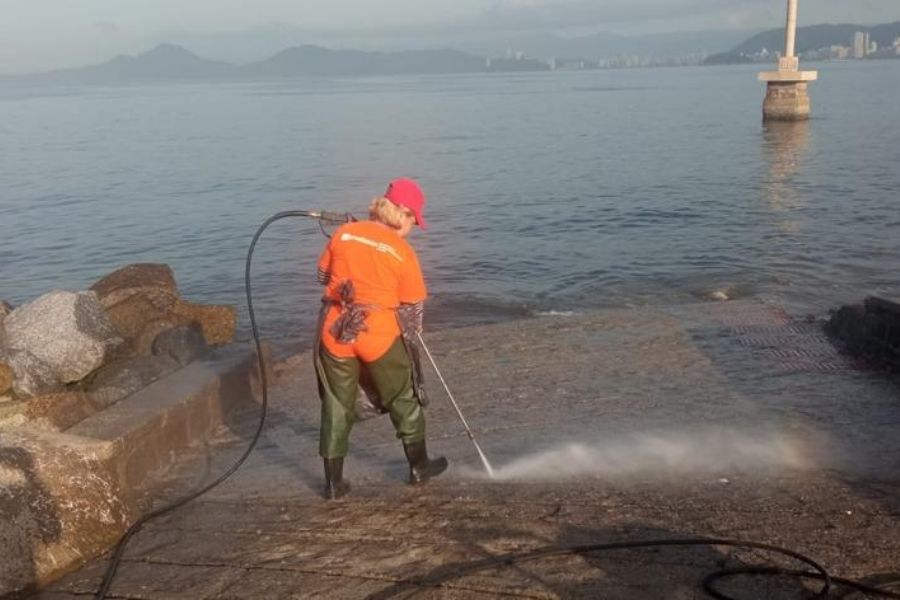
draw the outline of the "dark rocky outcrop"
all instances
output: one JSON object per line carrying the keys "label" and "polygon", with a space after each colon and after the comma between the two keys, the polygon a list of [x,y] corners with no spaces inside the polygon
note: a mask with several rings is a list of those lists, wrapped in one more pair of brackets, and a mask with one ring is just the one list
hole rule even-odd
{"label": "dark rocky outcrop", "polygon": [[834,312],[826,326],[827,332],[833,337],[840,341],[847,351],[880,366],[900,371],[900,302],[886,298],[867,297],[861,305],[846,305]]}

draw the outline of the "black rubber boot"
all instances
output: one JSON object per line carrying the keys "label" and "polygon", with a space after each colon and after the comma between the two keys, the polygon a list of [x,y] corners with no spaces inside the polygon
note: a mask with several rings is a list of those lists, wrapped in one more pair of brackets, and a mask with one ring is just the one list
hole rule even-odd
{"label": "black rubber boot", "polygon": [[409,483],[414,485],[422,483],[443,473],[448,468],[448,460],[444,457],[439,457],[433,460],[429,459],[427,453],[426,444],[423,439],[422,441],[409,444],[404,444],[404,449],[410,468]]}
{"label": "black rubber boot", "polygon": [[324,495],[327,500],[332,500],[340,498],[347,494],[350,490],[350,484],[344,481],[342,476],[343,466],[343,458],[331,458],[333,459],[324,458],[324,470],[326,482]]}

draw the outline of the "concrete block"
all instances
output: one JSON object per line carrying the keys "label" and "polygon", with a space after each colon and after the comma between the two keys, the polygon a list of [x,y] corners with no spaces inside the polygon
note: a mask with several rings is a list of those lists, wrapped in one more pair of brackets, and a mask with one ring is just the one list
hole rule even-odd
{"label": "concrete block", "polygon": [[45,584],[106,549],[119,538],[131,516],[115,477],[109,467],[109,453],[104,444],[96,444],[65,434],[25,430],[4,430],[0,439],[0,543],[4,556],[0,563],[0,598]]}
{"label": "concrete block", "polygon": [[256,371],[256,356],[246,349],[227,348],[159,380],[109,408],[85,418],[62,433],[17,428],[0,430],[0,553],[0,598],[23,595],[74,569],[109,548],[137,516],[138,501],[152,489],[158,475],[178,458],[178,454],[190,445],[202,443],[242,405],[255,406],[253,375]]}
{"label": "concrete block", "polygon": [[155,381],[180,368],[176,360],[168,356],[137,356],[113,362],[102,366],[92,378],[88,388],[90,398],[98,410],[108,407],[128,396],[146,387]]}
{"label": "concrete block", "polygon": [[198,361],[155,382],[105,410],[83,421],[71,429],[70,433],[81,437],[115,444],[118,463],[116,468],[124,488],[144,487],[155,472],[169,465],[179,450],[205,439],[212,430],[227,420],[229,414],[242,403],[255,403],[254,390],[250,383],[251,371],[255,365],[255,356],[245,350],[230,349],[216,353],[207,360]]}

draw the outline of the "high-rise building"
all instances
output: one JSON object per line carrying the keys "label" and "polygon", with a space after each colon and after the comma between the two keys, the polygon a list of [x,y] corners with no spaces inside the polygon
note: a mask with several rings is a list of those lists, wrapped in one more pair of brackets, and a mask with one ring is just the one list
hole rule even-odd
{"label": "high-rise building", "polygon": [[853,51],[853,57],[857,59],[865,58],[869,49],[869,33],[867,32],[858,31],[854,34]]}

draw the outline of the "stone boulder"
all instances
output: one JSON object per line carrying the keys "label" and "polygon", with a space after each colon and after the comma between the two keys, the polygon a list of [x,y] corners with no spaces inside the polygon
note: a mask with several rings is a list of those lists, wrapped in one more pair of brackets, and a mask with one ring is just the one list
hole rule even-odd
{"label": "stone boulder", "polygon": [[221,305],[207,305],[190,303],[182,300],[176,303],[173,309],[175,314],[196,322],[201,326],[206,343],[213,346],[226,344],[233,341],[236,325],[236,311],[233,306]]}
{"label": "stone boulder", "polygon": [[8,347],[13,350],[26,351],[50,367],[58,379],[64,383],[79,381],[103,364],[108,352],[118,346],[122,341],[93,292],[78,292],[54,291],[17,308],[4,319]]}
{"label": "stone boulder", "polygon": [[826,331],[833,337],[839,340],[848,352],[877,366],[900,371],[900,300],[872,296],[865,299],[862,305],[846,305],[834,311],[826,326]]}
{"label": "stone boulder", "polygon": [[107,275],[91,286],[90,290],[96,293],[102,305],[107,309],[136,294],[143,296],[152,302],[162,310],[167,310],[178,297],[177,287],[173,273],[169,265],[152,263],[138,263],[123,267]]}
{"label": "stone boulder", "polygon": [[173,314],[169,316],[149,322],[139,336],[132,341],[134,353],[141,356],[148,356],[153,355],[153,345],[158,336],[170,330],[180,327],[192,324],[190,320]]}
{"label": "stone boulder", "polygon": [[0,396],[4,396],[12,389],[13,379],[14,379],[12,367],[3,362],[0,362]]}
{"label": "stone boulder", "polygon": [[0,300],[0,322],[2,322],[6,315],[13,311],[13,306],[5,300]]}
{"label": "stone boulder", "polygon": [[27,351],[17,350],[0,351],[0,361],[9,366],[13,374],[12,389],[19,397],[25,398],[60,390],[63,386],[54,369]]}
{"label": "stone boulder", "polygon": [[7,364],[3,362],[0,362],[0,396],[3,396],[13,388],[14,373],[11,367]]}
{"label": "stone boulder", "polygon": [[191,320],[187,317],[178,315],[171,310],[174,305],[174,299],[172,305],[162,307],[158,301],[159,296],[145,296],[141,294],[135,294],[108,308],[107,312],[119,335],[125,339],[130,353],[140,355],[150,355],[153,342],[159,334],[170,329],[190,324]]}
{"label": "stone boulder", "polygon": [[221,345],[233,341],[237,312],[230,306],[196,304],[182,300],[179,296],[173,272],[167,265],[146,263],[129,265],[111,273],[93,285],[90,290],[95,291],[120,336],[129,342],[132,352],[139,355],[148,355],[157,336],[167,330],[195,323],[199,324],[207,345]]}
{"label": "stone boulder", "polygon": [[156,356],[168,356],[176,360],[180,366],[185,366],[205,353],[209,349],[204,337],[200,324],[193,322],[188,325],[180,326],[161,332],[152,343],[152,353]]}
{"label": "stone boulder", "polygon": [[66,430],[96,412],[85,393],[80,391],[70,390],[37,396],[26,401],[15,402],[5,406],[0,406],[0,427],[28,427],[41,430],[61,432]]}

